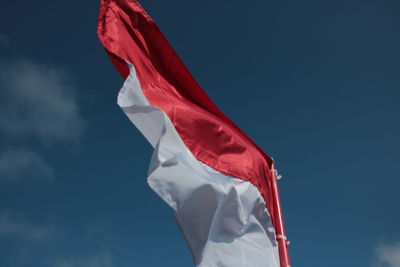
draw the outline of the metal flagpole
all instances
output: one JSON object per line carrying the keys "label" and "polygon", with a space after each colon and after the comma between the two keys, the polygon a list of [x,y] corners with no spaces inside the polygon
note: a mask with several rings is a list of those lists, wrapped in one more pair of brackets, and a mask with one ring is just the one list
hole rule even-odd
{"label": "metal flagpole", "polygon": [[272,164],[271,172],[272,174],[272,179],[273,191],[275,202],[276,211],[275,218],[277,218],[278,222],[276,226],[276,236],[278,244],[279,255],[280,259],[280,267],[291,267],[290,262],[288,250],[289,241],[287,239],[284,224],[281,206],[279,190],[278,189],[278,181],[279,177],[276,169],[275,168],[274,164]]}

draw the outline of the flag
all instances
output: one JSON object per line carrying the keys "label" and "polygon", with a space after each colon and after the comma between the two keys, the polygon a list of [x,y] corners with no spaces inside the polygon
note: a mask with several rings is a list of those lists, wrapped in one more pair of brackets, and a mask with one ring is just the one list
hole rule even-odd
{"label": "flag", "polygon": [[154,152],[148,172],[148,184],[175,212],[176,219],[192,253],[196,266],[209,267],[252,267],[261,266],[265,267],[288,266],[286,238],[281,217],[279,198],[276,185],[276,173],[273,160],[264,153],[246,134],[221,112],[201,88],[169,44],[155,23],[136,0],[102,0],[97,30],[99,38],[112,62],[125,81],[118,95],[118,105],[154,148]]}

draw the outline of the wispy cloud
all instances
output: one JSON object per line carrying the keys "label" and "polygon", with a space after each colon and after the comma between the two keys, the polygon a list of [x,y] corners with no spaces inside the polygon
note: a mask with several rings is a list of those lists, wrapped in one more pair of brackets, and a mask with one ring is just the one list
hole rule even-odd
{"label": "wispy cloud", "polygon": [[42,226],[33,224],[29,222],[21,216],[18,215],[2,214],[0,216],[0,238],[7,238],[9,237],[14,238],[18,238],[27,241],[39,241],[47,239],[51,237],[53,230],[50,226]]}
{"label": "wispy cloud", "polygon": [[[72,79],[61,69],[37,63],[30,60],[0,60],[0,135],[14,144],[14,148],[0,151],[0,181],[21,181],[29,177],[41,178],[43,180],[52,180],[54,171],[40,154],[34,151],[26,144],[26,140],[38,140],[47,147],[55,143],[64,142],[78,142],[85,128],[85,122],[81,115],[77,101]],[[2,38],[0,34],[0,43]]]}
{"label": "wispy cloud", "polygon": [[69,78],[63,70],[43,65],[27,60],[18,60],[14,61],[0,61],[0,130],[4,133],[13,136],[34,136],[38,138],[43,142],[48,144],[53,141],[68,140],[75,140],[79,138],[83,131],[85,123],[80,114],[75,95],[75,91]]}
{"label": "wispy cloud", "polygon": [[82,258],[72,257],[68,259],[57,261],[52,264],[53,267],[115,267],[110,253],[106,251],[103,251],[91,256]]}
{"label": "wispy cloud", "polygon": [[375,262],[373,266],[376,267],[400,267],[400,242],[394,242],[392,243],[380,243],[375,249],[376,262]]}
{"label": "wispy cloud", "polygon": [[26,178],[33,178],[41,180],[50,181],[53,179],[53,170],[44,160],[40,155],[34,152],[24,149],[20,149],[10,148],[0,153],[0,180],[14,182],[16,182]]}
{"label": "wispy cloud", "polygon": [[[98,245],[97,241],[103,236],[102,231],[93,233],[89,230],[82,228],[77,231],[71,231],[68,225],[55,221],[50,221],[44,217],[33,219],[16,212],[0,212],[0,244],[4,245],[8,244],[4,253],[8,251],[13,251],[10,260],[15,264],[11,266],[25,266],[34,263],[38,266],[61,267],[116,267],[111,253],[108,249]],[[82,242],[87,244],[87,236],[83,239],[81,234],[86,232],[91,235],[92,241],[90,252],[83,253],[80,248],[74,248],[73,245],[77,238],[82,240]],[[98,224],[95,228],[102,227]],[[50,249],[52,253],[49,253]],[[0,266],[2,261],[0,260]]]}

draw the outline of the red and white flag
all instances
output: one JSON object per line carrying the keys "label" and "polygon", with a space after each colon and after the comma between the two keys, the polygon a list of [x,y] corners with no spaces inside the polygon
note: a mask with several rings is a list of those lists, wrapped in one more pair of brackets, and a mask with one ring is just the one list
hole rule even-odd
{"label": "red and white flag", "polygon": [[125,80],[118,96],[118,103],[128,117],[155,149],[149,171],[148,182],[151,188],[176,211],[177,221],[193,254],[196,266],[209,267],[264,267],[289,266],[286,239],[282,222],[273,160],[269,157],[229,119],[225,116],[203,91],[169,44],[152,19],[135,0],[102,0],[98,24],[98,36],[116,68]]}

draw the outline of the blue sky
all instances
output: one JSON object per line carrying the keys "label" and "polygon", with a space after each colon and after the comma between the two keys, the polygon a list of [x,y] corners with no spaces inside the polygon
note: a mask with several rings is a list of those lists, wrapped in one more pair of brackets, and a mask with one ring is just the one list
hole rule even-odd
{"label": "blue sky", "polygon": [[[400,267],[400,196],[398,192],[400,185],[400,77],[400,34],[399,0],[280,1],[276,0],[236,1],[178,1],[142,0],[142,5],[154,19],[202,86],[220,108],[270,155],[274,157],[284,178],[280,185],[293,267],[327,266]],[[191,256],[175,223],[172,212],[146,185],[146,171],[152,152],[150,146],[123,114],[116,104],[116,97],[122,82],[95,36],[99,1],[22,1],[3,2],[0,20],[0,267],[72,267],[193,266]]]}

